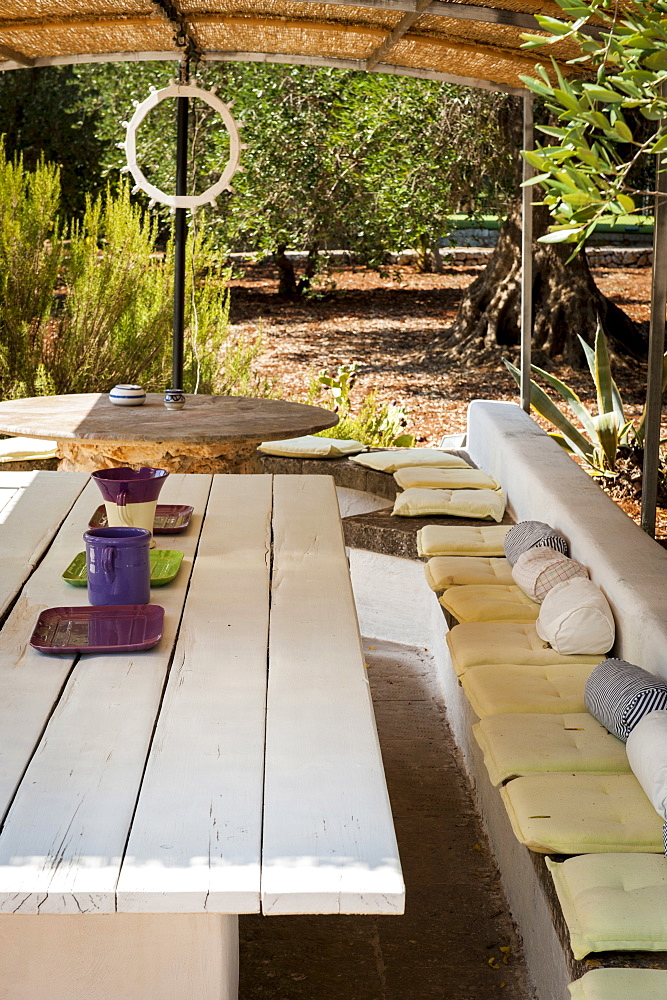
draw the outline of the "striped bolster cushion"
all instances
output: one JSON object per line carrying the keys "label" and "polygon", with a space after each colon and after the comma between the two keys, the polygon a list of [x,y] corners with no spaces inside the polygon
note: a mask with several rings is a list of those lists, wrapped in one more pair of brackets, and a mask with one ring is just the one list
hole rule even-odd
{"label": "striped bolster cushion", "polygon": [[656,710],[667,710],[667,683],[659,677],[637,666],[617,658],[610,658],[602,661],[591,673],[586,683],[584,700],[588,711],[609,731],[625,742],[635,726],[645,715]]}
{"label": "striped bolster cushion", "polygon": [[522,521],[511,527],[505,537],[504,546],[505,555],[512,567],[521,554],[531,548],[547,545],[566,556],[569,556],[569,547],[565,538],[548,524],[537,521]]}

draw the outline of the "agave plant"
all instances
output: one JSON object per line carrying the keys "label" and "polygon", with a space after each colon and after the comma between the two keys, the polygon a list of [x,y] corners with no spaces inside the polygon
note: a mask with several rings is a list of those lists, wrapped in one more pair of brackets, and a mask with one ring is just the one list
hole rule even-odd
{"label": "agave plant", "polygon": [[[593,476],[614,476],[619,448],[642,450],[644,445],[645,408],[638,425],[626,418],[620,392],[612,376],[610,358],[605,336],[598,323],[594,349],[579,337],[596,388],[598,413],[594,414],[584,405],[577,393],[555,376],[534,365],[531,369],[541,376],[564,400],[580,423],[582,430],[578,429],[549,396],[535,381],[531,380],[530,406],[557,429],[550,434],[563,448],[581,458],[589,467]],[[520,371],[506,359],[505,365],[520,385]],[[663,392],[667,384],[667,352],[663,360]]]}

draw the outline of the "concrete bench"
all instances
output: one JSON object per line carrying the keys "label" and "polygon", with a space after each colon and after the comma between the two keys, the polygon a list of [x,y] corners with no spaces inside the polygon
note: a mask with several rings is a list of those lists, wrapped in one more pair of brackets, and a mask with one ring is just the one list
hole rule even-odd
{"label": "concrete bench", "polygon": [[[613,609],[617,625],[616,653],[667,677],[667,553],[630,520],[548,435],[514,404],[474,401],[469,408],[467,448],[473,462],[500,481],[508,500],[508,515],[515,520],[534,519],[546,521],[562,532],[570,543],[572,556],[588,566],[593,580],[603,589]],[[569,982],[582,976],[591,966],[572,957],[562,914],[543,856],[534,854],[517,842],[497,789],[491,785],[480,750],[471,732],[477,720],[453,670],[445,639],[446,625],[435,595],[427,587],[421,561],[390,554],[352,548],[350,557],[355,594],[363,635],[421,646],[430,654],[432,694],[444,704],[495,853],[508,899],[523,939],[528,964],[540,1000],[564,1000]],[[667,968],[667,954],[601,953],[590,957],[604,966]]]}

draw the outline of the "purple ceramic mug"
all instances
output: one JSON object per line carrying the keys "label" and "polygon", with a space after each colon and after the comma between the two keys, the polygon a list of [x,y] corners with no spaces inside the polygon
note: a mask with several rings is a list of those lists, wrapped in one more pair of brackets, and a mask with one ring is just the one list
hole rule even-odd
{"label": "purple ceramic mug", "polygon": [[141,528],[109,527],[88,530],[83,536],[86,546],[86,558],[89,602],[94,606],[109,605],[148,604],[150,600],[150,562],[149,555],[151,532]]}

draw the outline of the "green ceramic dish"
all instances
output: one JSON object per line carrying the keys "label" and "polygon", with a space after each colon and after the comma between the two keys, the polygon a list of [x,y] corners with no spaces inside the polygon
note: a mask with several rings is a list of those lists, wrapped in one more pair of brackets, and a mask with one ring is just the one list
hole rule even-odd
{"label": "green ceramic dish", "polygon": [[[170,583],[177,576],[183,557],[183,552],[175,550],[152,549],[149,554],[150,558],[151,575],[150,582],[152,587],[159,587]],[[74,586],[83,587],[87,586],[86,557],[85,552],[79,552],[61,576],[68,583]]]}

